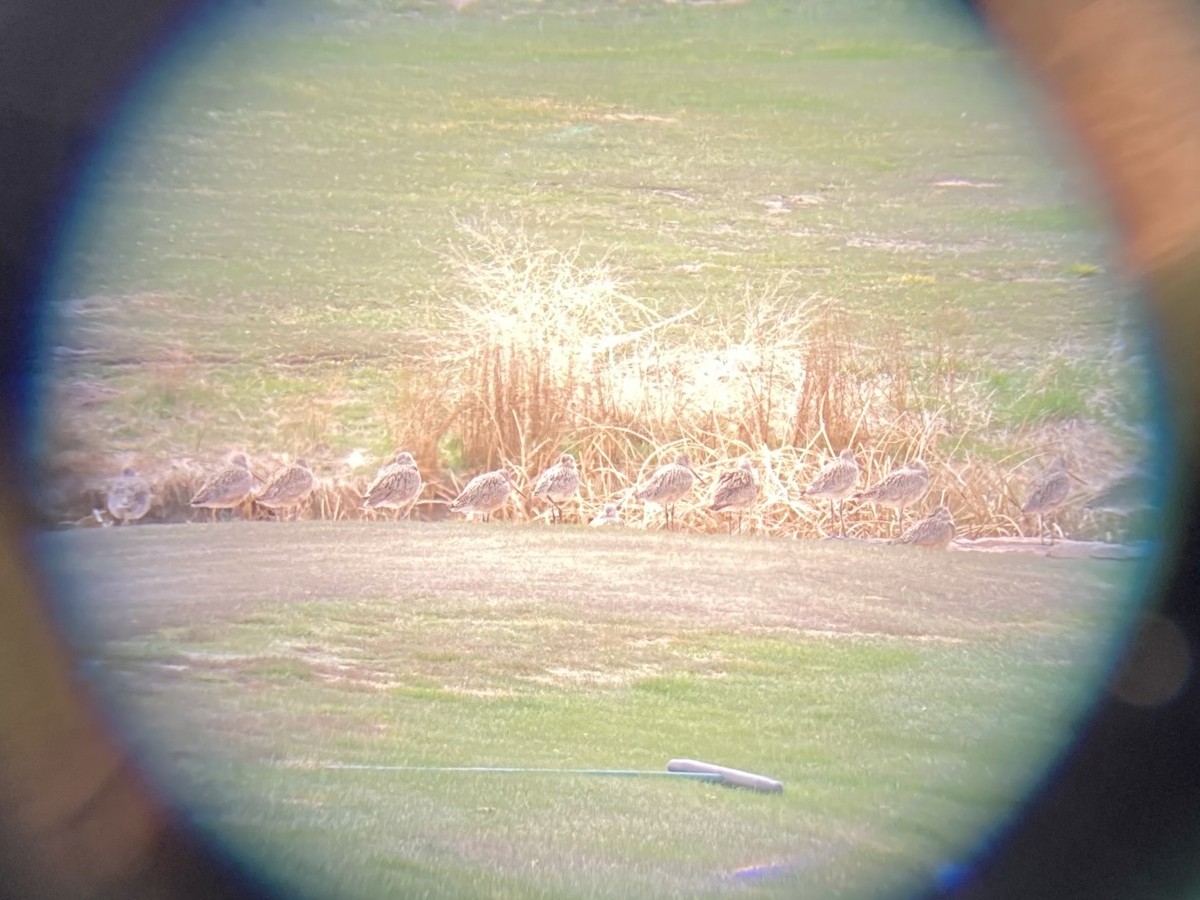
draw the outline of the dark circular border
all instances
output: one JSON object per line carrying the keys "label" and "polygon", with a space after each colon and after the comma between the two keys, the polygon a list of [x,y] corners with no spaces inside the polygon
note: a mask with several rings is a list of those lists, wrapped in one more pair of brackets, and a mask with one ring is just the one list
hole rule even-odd
{"label": "dark circular border", "polygon": [[[37,462],[25,437],[33,415],[38,293],[57,223],[104,126],[145,65],[182,29],[215,4],[196,0],[11,0],[0,9],[0,432],[0,894],[16,897],[92,896],[241,898],[266,895],[265,886],[234,866],[159,801],[90,710],[84,693],[71,681],[69,657],[46,616],[27,538],[33,518],[28,482]],[[1154,587],[1157,610],[1130,639],[1124,661],[1080,740],[1043,782],[1016,823],[990,841],[974,865],[946,870],[927,896],[965,898],[1181,897],[1200,883],[1200,685],[1194,676],[1164,703],[1129,703],[1130,692],[1178,653],[1194,660],[1200,629],[1200,504],[1191,472],[1200,461],[1195,437],[1200,391],[1200,305],[1200,219],[1190,215],[1193,181],[1200,185],[1200,157],[1188,131],[1172,130],[1156,100],[1168,93],[1193,110],[1199,108],[1200,53],[1183,44],[1200,35],[1184,0],[1151,0],[1131,5],[1122,36],[1171,50],[1167,67],[1133,63],[1112,77],[1138,81],[1136,92],[1098,97],[1118,125],[1159,128],[1162,142],[1179,141],[1175,177],[1150,182],[1147,157],[1122,151],[1130,133],[1108,128],[1089,105],[1104,79],[1089,89],[1088,74],[1113,68],[1112,35],[1087,40],[1095,8],[1120,8],[1120,0],[1039,2],[1023,0],[966,3],[992,28],[1020,66],[1042,83],[1094,161],[1126,231],[1127,251],[1141,277],[1151,318],[1160,328],[1167,391],[1175,416],[1173,452],[1178,472],[1164,511],[1168,540]]]}

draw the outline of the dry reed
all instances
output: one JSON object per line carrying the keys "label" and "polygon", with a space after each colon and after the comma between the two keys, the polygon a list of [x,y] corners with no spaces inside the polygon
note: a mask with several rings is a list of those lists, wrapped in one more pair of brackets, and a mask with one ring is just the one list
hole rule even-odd
{"label": "dry reed", "polygon": [[[633,295],[608,260],[587,261],[580,247],[565,252],[545,248],[521,229],[460,223],[464,242],[446,257],[455,292],[441,303],[443,322],[423,362],[407,373],[383,422],[393,445],[412,451],[427,483],[413,516],[438,517],[469,476],[507,463],[517,470],[522,488],[563,451],[575,455],[582,475],[580,494],[566,509],[584,523],[606,502],[620,501],[628,523],[653,525],[662,519],[630,498],[633,490],[656,466],[686,451],[704,481],[679,503],[679,523],[686,529],[715,532],[725,527],[720,517],[705,510],[718,472],[742,455],[754,461],[762,483],[760,502],[744,516],[746,530],[789,537],[813,537],[835,531],[828,503],[805,500],[802,492],[824,462],[846,446],[855,449],[861,468],[860,489],[913,457],[923,458],[931,470],[931,489],[913,514],[947,503],[963,536],[1028,534],[1035,524],[1019,517],[1024,490],[1044,458],[1063,454],[1081,480],[1097,484],[1128,463],[1119,441],[1102,426],[1049,422],[1011,434],[997,428],[986,391],[963,376],[943,337],[933,335],[924,362],[896,332],[874,347],[858,338],[853,322],[835,300],[796,290],[793,277],[747,286],[737,301],[701,302],[669,315]],[[291,444],[305,447],[318,482],[300,517],[339,519],[366,516],[359,499],[373,471],[320,462],[322,433],[334,413],[314,401],[281,423]],[[186,506],[206,469],[188,460],[155,469],[154,460],[134,461],[153,483],[158,502],[148,521],[204,520],[209,514]],[[85,520],[100,498],[95,483],[76,477],[69,502],[61,490],[47,515],[60,523]],[[887,532],[890,512],[850,501],[844,506],[848,534],[864,536]],[[1056,519],[1068,534],[1087,534],[1097,517],[1074,506]],[[498,518],[527,519],[544,512],[515,496]],[[278,461],[259,457],[251,466],[262,475]]]}

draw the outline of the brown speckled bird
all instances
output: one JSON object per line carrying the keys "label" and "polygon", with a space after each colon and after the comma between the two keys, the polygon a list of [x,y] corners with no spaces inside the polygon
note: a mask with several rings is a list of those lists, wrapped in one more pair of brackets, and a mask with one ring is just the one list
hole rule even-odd
{"label": "brown speckled bird", "polygon": [[922,460],[917,459],[893,471],[878,483],[855,495],[853,499],[866,501],[897,509],[897,527],[903,527],[903,509],[924,496],[929,487],[928,469]]}
{"label": "brown speckled bird", "polygon": [[669,528],[674,518],[674,507],[677,501],[692,488],[695,478],[695,473],[686,454],[679,454],[673,462],[664,465],[655,470],[645,484],[635,490],[635,497],[640,500],[657,504],[663,508],[665,517],[664,527]]}
{"label": "brown speckled bird", "polygon": [[557,462],[541,473],[535,483],[531,494],[532,498],[547,499],[553,506],[552,521],[563,522],[563,512],[559,502],[566,500],[577,493],[580,483],[580,475],[574,458],[568,454],[562,454]]}
{"label": "brown speckled bird", "polygon": [[[748,457],[742,457],[737,468],[722,472],[714,489],[713,501],[709,509],[715,512],[727,511],[738,513],[738,528],[740,532],[743,512],[754,504],[758,497],[760,488],[755,468]],[[732,516],[729,522],[730,533],[734,532]]]}
{"label": "brown speckled bird", "polygon": [[838,502],[837,509],[841,536],[845,535],[843,501],[853,493],[859,477],[860,469],[852,449],[846,447],[837,458],[823,465],[805,492],[806,496],[818,499],[828,499],[830,503],[831,519],[834,513],[834,501]]}
{"label": "brown speckled bird", "polygon": [[363,507],[370,509],[384,508],[400,510],[398,516],[407,516],[424,486],[413,455],[406,451],[399,451],[393,457],[391,461],[380,469],[368,486],[363,496]]}
{"label": "brown speckled bird", "polygon": [[956,527],[949,509],[943,505],[938,507],[928,516],[918,521],[905,530],[902,536],[893,540],[892,543],[905,544],[931,548],[946,549],[956,536]]}
{"label": "brown speckled bird", "polygon": [[470,515],[474,513],[480,514],[484,522],[490,521],[490,515],[507,501],[515,486],[510,471],[506,468],[483,473],[470,480],[460,494],[450,505],[450,510]]}
{"label": "brown speckled bird", "polygon": [[246,455],[237,452],[231,459],[229,464],[220,469],[207,479],[197,491],[190,501],[191,507],[212,509],[214,518],[220,509],[232,510],[243,502],[253,490],[253,476],[249,469]]}
{"label": "brown speckled bird", "polygon": [[298,508],[314,489],[314,477],[303,458],[298,458],[295,462],[276,471],[254,497],[255,502],[274,510],[293,510],[294,518],[299,516]]}
{"label": "brown speckled bird", "polygon": [[[1021,510],[1025,515],[1037,515],[1039,524],[1039,542],[1045,542],[1044,517],[1064,505],[1067,501],[1070,490],[1070,477],[1067,472],[1065,461],[1060,457],[1054,459],[1039,475],[1030,486],[1027,499]],[[1053,543],[1054,535],[1051,529],[1050,543]]]}

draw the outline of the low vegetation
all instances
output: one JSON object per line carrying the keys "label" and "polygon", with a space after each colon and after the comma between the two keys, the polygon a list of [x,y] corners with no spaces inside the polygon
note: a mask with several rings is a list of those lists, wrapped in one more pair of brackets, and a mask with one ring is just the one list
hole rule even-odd
{"label": "low vegetation", "polygon": [[[940,866],[964,860],[985,830],[1007,815],[1072,736],[1109,664],[1140,568],[1136,564],[969,553],[934,554],[907,547],[605,530],[475,527],[462,524],[297,522],[75,530],[45,535],[37,549],[60,564],[82,673],[158,786],[259,871],[296,893],[357,897],[692,897],[737,890],[768,897],[890,895],[932,880]],[[748,769],[783,781],[783,794],[764,795],[700,784],[540,773],[455,773],[328,769],[329,764],[660,770],[679,755]]]}
{"label": "low vegetation", "polygon": [[[687,452],[707,484],[742,455],[750,457],[760,472],[763,501],[745,518],[748,528],[767,534],[810,537],[833,531],[828,504],[808,503],[801,495],[819,467],[844,447],[856,449],[866,486],[910,458],[923,457],[932,471],[931,496],[951,507],[962,535],[1021,535],[1033,524],[1019,517],[1024,488],[1049,459],[1063,454],[1086,486],[1127,465],[1141,435],[1126,424],[1134,388],[1061,355],[1032,368],[980,374],[950,351],[951,336],[934,332],[925,348],[912,347],[898,332],[873,342],[855,333],[853,320],[839,299],[799,292],[795,273],[764,285],[747,284],[737,301],[714,313],[707,302],[667,315],[634,296],[619,267],[609,259],[585,263],[581,246],[562,251],[546,247],[525,230],[461,222],[462,240],[446,258],[453,291],[439,305],[441,322],[420,340],[389,405],[380,411],[392,445],[412,451],[428,482],[422,515],[437,514],[438,502],[453,498],[465,476],[508,463],[530,481],[564,451],[576,456],[583,474],[579,516],[586,519],[606,500],[626,501],[633,486],[678,452]],[[358,498],[374,470],[365,458],[356,466],[318,458],[321,480],[306,515],[337,519],[363,516]],[[204,467],[190,460],[157,472],[158,519],[170,520],[209,515],[189,510],[186,503],[205,475]],[[681,522],[691,530],[719,530],[724,522],[704,511],[706,490],[698,485]],[[55,512],[60,519],[85,519],[100,500],[98,483]],[[1058,517],[1062,530],[1085,535],[1109,521],[1077,510]],[[872,534],[880,527],[873,509],[851,507],[851,533]],[[89,435],[69,433],[88,421],[60,419],[60,441],[84,444]],[[310,407],[312,441],[331,425],[330,414]],[[1112,370],[1133,372],[1135,359],[1110,358]],[[509,515],[527,519],[539,511],[518,505]],[[257,458],[262,474],[279,460]]]}

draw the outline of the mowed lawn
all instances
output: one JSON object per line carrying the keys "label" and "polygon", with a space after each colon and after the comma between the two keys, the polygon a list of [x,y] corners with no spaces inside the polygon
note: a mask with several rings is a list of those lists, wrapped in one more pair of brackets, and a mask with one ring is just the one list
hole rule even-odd
{"label": "mowed lawn", "polygon": [[478,302],[450,260],[472,250],[462,222],[527,236],[535,250],[578,251],[581,265],[605,260],[631,296],[659,313],[696,309],[676,337],[695,343],[748,301],[779,288],[798,303],[818,295],[843,314],[844,338],[883,358],[900,354],[914,365],[914,403],[936,409],[945,371],[987,400],[1004,448],[1011,431],[1069,419],[1120,427],[1142,418],[1140,363],[1123,355],[1135,326],[1121,285],[1109,276],[1108,231],[1067,148],[992,46],[951,3],[761,1],[740,4],[485,1],[455,12],[448,4],[405,0],[267,0],[202,29],[145,74],[87,174],[47,289],[61,317],[48,334],[72,436],[102,454],[143,453],[160,466],[181,455],[218,456],[232,447],[336,459],[358,448],[390,455],[414,397],[429,389],[428,356],[444,351],[444,311],[457,301]]}
{"label": "mowed lawn", "polygon": [[[458,523],[300,522],[112,528],[47,534],[39,547],[57,574],[82,668],[160,784],[254,865],[284,886],[342,897],[535,897],[862,896],[914,886],[963,854],[989,824],[1011,811],[1084,716],[1128,613],[1134,564],[964,552],[935,553],[877,544]],[[679,755],[747,769],[781,779],[785,792],[776,796],[671,779],[504,773],[426,773],[331,769],[330,764],[658,769]]]}

